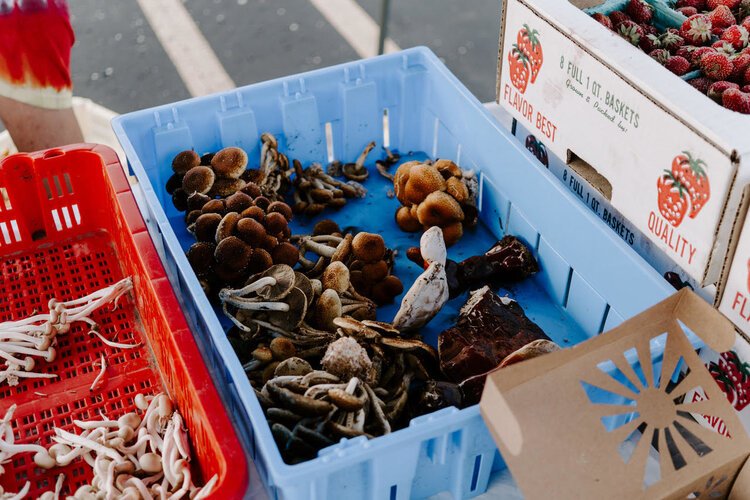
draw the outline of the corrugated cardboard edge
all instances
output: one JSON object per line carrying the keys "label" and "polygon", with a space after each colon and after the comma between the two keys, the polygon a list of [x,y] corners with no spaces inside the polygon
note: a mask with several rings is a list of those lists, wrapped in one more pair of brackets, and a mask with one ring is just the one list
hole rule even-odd
{"label": "corrugated cardboard edge", "polygon": [[739,242],[741,236],[747,219],[747,212],[750,205],[750,186],[745,186],[743,190],[738,209],[734,215],[735,217],[730,234],[728,246],[722,266],[721,273],[718,283],[715,305],[718,308],[722,300],[728,279]]}
{"label": "corrugated cardboard edge", "polygon": [[[502,0],[500,10],[500,17],[501,21],[498,45],[498,54],[496,70],[496,103],[500,104],[500,87],[503,58],[503,42],[506,28],[507,2],[509,0]],[[515,133],[514,129],[513,133]]]}

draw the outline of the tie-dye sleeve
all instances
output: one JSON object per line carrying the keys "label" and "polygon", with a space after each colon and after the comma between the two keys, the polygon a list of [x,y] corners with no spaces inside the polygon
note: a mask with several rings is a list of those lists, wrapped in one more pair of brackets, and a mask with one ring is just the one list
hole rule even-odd
{"label": "tie-dye sleeve", "polygon": [[35,106],[54,109],[71,107],[72,87],[70,72],[70,52],[75,39],[70,22],[67,4],[64,0],[0,0],[0,95]]}

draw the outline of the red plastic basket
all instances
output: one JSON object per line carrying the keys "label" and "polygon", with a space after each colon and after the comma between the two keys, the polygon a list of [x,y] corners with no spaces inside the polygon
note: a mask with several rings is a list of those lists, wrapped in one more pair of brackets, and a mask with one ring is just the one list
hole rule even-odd
{"label": "red plastic basket", "polygon": [[[115,152],[103,146],[82,144],[37,153],[13,155],[0,162],[0,321],[23,318],[37,311],[45,311],[48,299],[72,300],[132,275],[135,300],[121,301],[118,309],[102,308],[92,315],[105,337],[126,343],[142,342],[141,348],[128,350],[109,348],[79,324],[66,334],[58,336],[58,354],[55,362],[38,364],[46,372],[59,374],[57,379],[21,379],[19,386],[0,385],[0,417],[14,403],[18,405],[14,418],[15,442],[49,445],[54,426],[73,431],[72,420],[98,418],[101,412],[111,417],[134,409],[135,394],[165,391],[174,399],[186,422],[193,449],[193,469],[203,481],[218,473],[219,480],[211,495],[215,498],[240,498],[248,488],[248,462],[162,266]],[[80,458],[66,467],[43,470],[35,466],[29,453],[5,465],[5,474],[0,476],[0,484],[8,491],[19,491],[28,479],[32,485],[29,495],[34,497],[53,487],[58,473],[67,474],[63,492],[68,495],[91,479],[90,469]],[[90,387],[100,368],[93,366],[102,353],[107,359],[107,378],[99,390],[91,392]]]}

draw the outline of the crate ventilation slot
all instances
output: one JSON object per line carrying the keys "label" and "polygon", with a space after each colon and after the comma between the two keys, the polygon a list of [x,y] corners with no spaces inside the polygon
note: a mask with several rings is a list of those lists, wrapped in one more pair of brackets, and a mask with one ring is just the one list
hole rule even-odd
{"label": "crate ventilation slot", "polygon": [[7,222],[0,222],[0,231],[2,234],[2,242],[7,245],[13,243],[21,242],[22,240],[17,222],[15,219],[13,219]]}
{"label": "crate ventilation slot", "polygon": [[61,231],[65,228],[69,229],[74,226],[80,225],[81,221],[80,212],[77,204],[74,204],[69,207],[64,206],[59,209],[52,209],[51,214],[57,230]]}

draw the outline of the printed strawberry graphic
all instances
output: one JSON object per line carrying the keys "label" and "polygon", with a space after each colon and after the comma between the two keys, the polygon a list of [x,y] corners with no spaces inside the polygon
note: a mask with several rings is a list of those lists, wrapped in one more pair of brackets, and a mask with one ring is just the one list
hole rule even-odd
{"label": "printed strawberry graphic", "polygon": [[671,172],[673,178],[677,180],[690,198],[691,206],[689,214],[689,218],[695,218],[710,198],[710,186],[708,177],[706,171],[706,165],[703,160],[695,158],[687,151],[683,151],[680,155],[676,156],[673,160]]}
{"label": "printed strawberry graphic", "polygon": [[538,31],[530,28],[527,24],[524,24],[522,29],[518,32],[517,39],[517,48],[526,55],[530,63],[531,77],[531,84],[535,82],[543,63],[543,52],[541,43],[538,36]]}
{"label": "printed strawberry graphic", "polygon": [[750,389],[750,366],[747,362],[743,362],[739,357],[735,351],[729,351],[721,354],[718,362],[710,362],[707,368],[719,387],[725,394],[728,400],[738,412],[742,410],[750,403],[748,397],[748,389]]}
{"label": "printed strawberry graphic", "polygon": [[510,65],[510,74],[511,82],[516,89],[523,94],[528,86],[530,75],[530,64],[527,55],[519,49],[518,45],[514,44],[512,49],[508,54],[508,61]]}
{"label": "printed strawberry graphic", "polygon": [[688,211],[688,206],[689,200],[686,191],[682,185],[669,170],[665,170],[665,174],[659,178],[657,182],[658,196],[658,204],[660,212],[665,219],[673,226],[678,227],[682,222]]}

